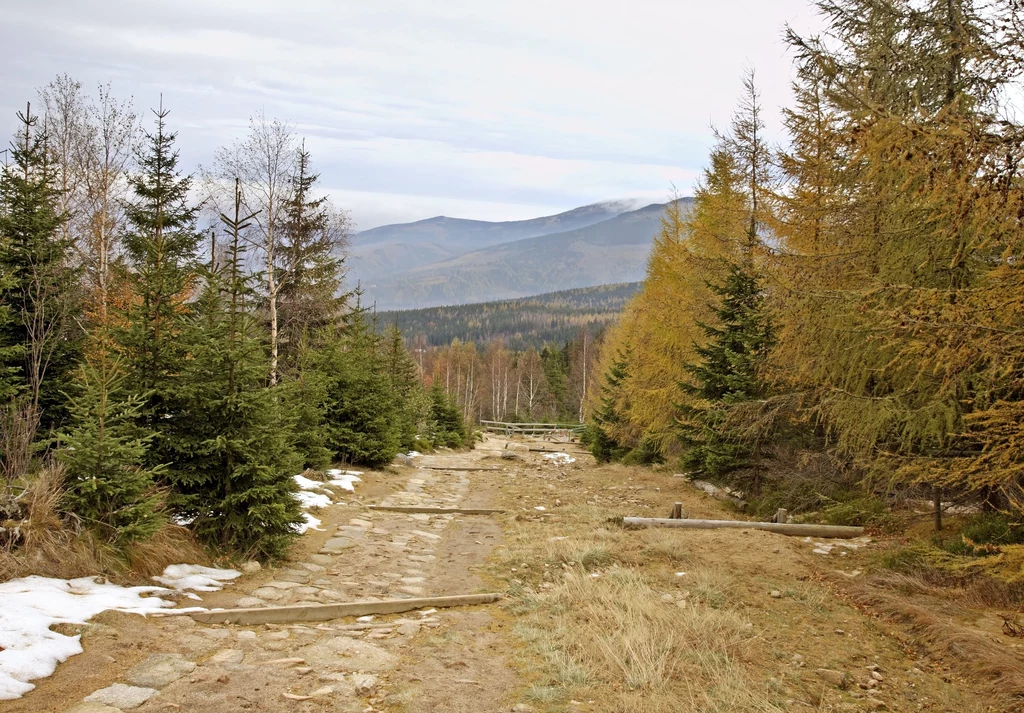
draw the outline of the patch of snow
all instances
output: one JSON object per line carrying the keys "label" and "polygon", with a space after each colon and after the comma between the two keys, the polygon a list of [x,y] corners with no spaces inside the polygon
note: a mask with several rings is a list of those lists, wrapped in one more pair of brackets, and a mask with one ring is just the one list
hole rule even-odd
{"label": "patch of snow", "polygon": [[324,482],[311,480],[299,474],[292,477],[301,490],[317,490],[322,488],[325,484]]}
{"label": "patch of snow", "polygon": [[193,523],[195,519],[195,516],[189,517],[184,516],[175,514],[177,515],[172,515],[171,520],[174,523],[180,526],[185,527]]}
{"label": "patch of snow", "polygon": [[17,699],[35,687],[30,681],[52,675],[59,663],[83,651],[79,636],[67,636],[53,631],[48,627],[57,623],[83,624],[100,612],[111,609],[141,614],[151,613],[174,606],[172,602],[142,595],[168,591],[158,586],[123,587],[109,583],[101,578],[83,578],[67,580],[31,576],[0,583],[0,701]]}
{"label": "patch of snow", "polygon": [[197,565],[180,564],[168,566],[160,576],[153,577],[154,581],[171,589],[182,591],[186,589],[205,592],[219,591],[225,583],[240,576],[240,572],[230,569],[221,569],[205,567]]}
{"label": "patch of snow", "polygon": [[538,511],[545,511],[547,507],[543,506],[536,506],[534,509]]}
{"label": "patch of snow", "polygon": [[322,524],[321,520],[308,513],[303,513],[304,522],[293,525],[293,530],[299,534],[303,534],[309,530],[320,531],[324,531],[322,527],[318,527]]}
{"label": "patch of snow", "polygon": [[357,622],[364,623],[372,622],[374,619],[374,615],[364,615],[366,616],[361,616],[356,619]]}
{"label": "patch of snow", "polygon": [[338,474],[332,477],[331,481],[328,481],[330,485],[338,486],[347,491],[354,492],[354,488],[353,483],[362,481],[358,476],[362,473],[336,471]]}
{"label": "patch of snow", "polygon": [[297,499],[303,509],[320,508],[324,508],[329,507],[332,503],[330,496],[325,493],[317,493],[306,491],[300,491],[292,494]]}
{"label": "patch of snow", "polygon": [[686,572],[676,572],[675,575],[677,577],[682,577],[686,575]]}
{"label": "patch of snow", "polygon": [[360,476],[364,473],[360,471],[352,471],[336,469],[330,469],[326,471],[327,475],[331,476],[332,478],[340,476]]}
{"label": "patch of snow", "polygon": [[413,450],[411,451],[410,451],[406,454],[408,458],[422,457],[422,454],[414,450]]}
{"label": "patch of snow", "polygon": [[546,454],[542,457],[555,465],[570,464],[576,462],[575,458],[568,454],[563,452],[553,453]]}

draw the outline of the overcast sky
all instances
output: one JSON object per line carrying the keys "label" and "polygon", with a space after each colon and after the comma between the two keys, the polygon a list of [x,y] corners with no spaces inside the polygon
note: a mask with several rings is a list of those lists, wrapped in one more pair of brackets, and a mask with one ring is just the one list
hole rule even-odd
{"label": "overcast sky", "polygon": [[162,93],[186,168],[210,162],[214,149],[241,135],[254,111],[289,120],[305,135],[323,184],[353,216],[359,228],[443,215],[492,220],[528,218],[606,199],[632,197],[666,200],[674,185],[689,195],[712,140],[710,124],[725,125],[732,113],[745,67],[755,68],[771,133],[778,133],[778,106],[788,101],[791,61],[780,35],[784,22],[804,31],[818,26],[807,0],[724,0],[717,2],[654,0],[199,0],[0,0],[0,82],[0,130],[9,137],[15,128],[14,112],[58,73],[67,72],[89,88],[110,80],[116,95],[133,98],[138,109],[156,106]]}

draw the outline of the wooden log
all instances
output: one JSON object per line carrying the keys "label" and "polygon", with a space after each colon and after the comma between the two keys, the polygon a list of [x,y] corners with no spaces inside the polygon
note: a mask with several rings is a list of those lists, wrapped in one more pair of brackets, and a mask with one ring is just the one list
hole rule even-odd
{"label": "wooden log", "polygon": [[499,601],[504,595],[500,593],[479,594],[387,600],[372,602],[362,602],[316,605],[300,605],[272,607],[215,610],[192,612],[184,612],[198,622],[210,624],[229,624],[250,625],[304,621],[324,621],[353,616],[399,613],[424,608],[442,608],[485,604]]}
{"label": "wooden log", "polygon": [[695,529],[711,529],[726,528],[763,530],[780,534],[795,536],[805,536],[827,538],[851,538],[863,535],[864,531],[862,527],[807,524],[793,524],[719,520],[624,517],[623,524],[628,527],[671,527]]}
{"label": "wooden log", "polygon": [[473,508],[452,508],[420,506],[397,506],[369,505],[368,509],[408,513],[433,514],[498,514],[507,512],[503,509]]}
{"label": "wooden log", "polygon": [[500,470],[499,468],[484,466],[451,466],[429,465],[420,465],[421,468],[433,470],[440,470],[458,472],[483,471],[496,471]]}

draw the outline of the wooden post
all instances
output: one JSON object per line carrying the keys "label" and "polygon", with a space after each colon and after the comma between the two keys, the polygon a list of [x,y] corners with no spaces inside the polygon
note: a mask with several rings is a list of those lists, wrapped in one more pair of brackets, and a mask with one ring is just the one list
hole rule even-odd
{"label": "wooden post", "polygon": [[784,508],[779,508],[776,515],[775,522],[777,523],[786,524],[789,518],[788,515],[788,510]]}
{"label": "wooden post", "polygon": [[682,519],[682,502],[676,502],[673,506],[669,519]]}
{"label": "wooden post", "polygon": [[935,526],[935,531],[941,531],[943,527],[942,520],[942,488],[933,485],[934,518]]}

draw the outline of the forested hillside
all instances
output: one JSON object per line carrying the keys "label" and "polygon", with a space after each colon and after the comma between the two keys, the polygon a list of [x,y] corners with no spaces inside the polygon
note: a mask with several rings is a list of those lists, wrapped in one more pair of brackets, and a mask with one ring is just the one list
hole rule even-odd
{"label": "forested hillside", "polygon": [[550,344],[564,344],[577,336],[583,327],[594,337],[616,319],[625,304],[640,288],[640,283],[621,283],[549,293],[521,299],[377,313],[380,327],[396,324],[405,335],[421,346],[437,347],[447,345],[455,340],[484,343],[499,340],[509,349],[521,351],[531,347],[538,349]]}
{"label": "forested hillside", "polygon": [[844,0],[817,4],[827,25],[822,37],[786,33],[795,61],[793,100],[784,110],[786,145],[769,146],[753,74],[747,77],[732,125],[719,132],[689,215],[671,208],[648,265],[646,281],[601,349],[600,380],[590,402],[595,452],[604,459],[631,452],[643,460],[681,459],[686,470],[731,482],[752,495],[790,484],[789,506],[828,507],[843,487],[882,496],[902,488],[975,501],[1019,517],[1024,483],[1024,229],[1024,188],[1020,168],[1024,153],[1024,130],[1012,108],[1020,95],[1021,25],[1014,6],[963,1],[914,3]]}
{"label": "forested hillside", "polygon": [[104,86],[92,97],[75,81],[64,75],[39,91],[39,101],[25,107],[0,182],[0,577],[20,570],[95,573],[129,566],[158,567],[157,549],[176,559],[192,539],[222,552],[265,558],[280,556],[304,525],[292,477],[303,469],[335,462],[382,466],[400,450],[438,439],[459,446],[467,436],[444,394],[429,396],[397,330],[378,335],[373,318],[358,297],[341,291],[349,219],[320,189],[310,153],[290,124],[256,115],[244,136],[219,150],[199,176],[183,173],[170,110],[161,106],[146,118]]}

